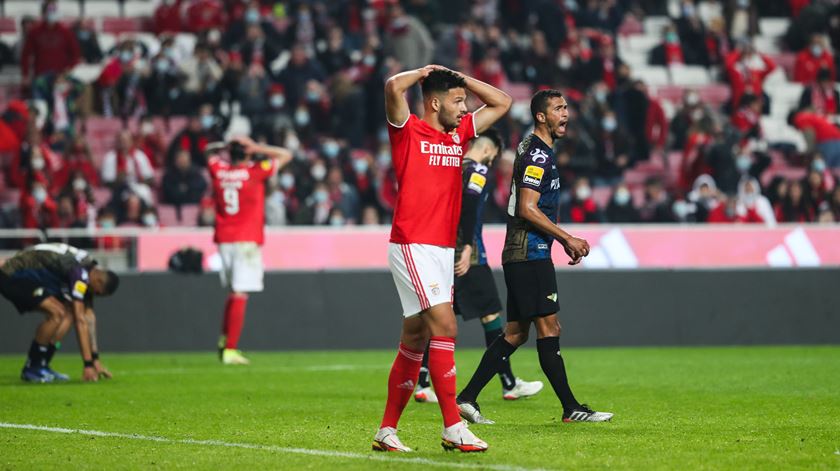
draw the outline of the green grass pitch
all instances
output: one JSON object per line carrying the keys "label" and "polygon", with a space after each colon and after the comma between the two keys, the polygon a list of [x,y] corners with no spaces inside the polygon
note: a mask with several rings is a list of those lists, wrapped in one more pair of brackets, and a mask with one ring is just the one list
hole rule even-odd
{"label": "green grass pitch", "polygon": [[[840,469],[840,347],[747,347],[739,348],[644,348],[566,349],[564,354],[577,398],[617,415],[610,424],[562,424],[559,403],[548,386],[535,398],[511,402],[502,401],[498,380],[494,379],[480,398],[484,413],[498,424],[471,428],[491,445],[487,454],[448,454],[441,449],[438,405],[410,403],[400,425],[402,440],[418,452],[408,455],[380,454],[368,451],[384,407],[386,378],[394,351],[251,353],[251,367],[222,367],[212,354],[112,354],[102,356],[116,378],[99,384],[79,384],[80,364],[77,353],[63,352],[53,362],[57,370],[70,373],[77,380],[64,385],[26,385],[17,378],[24,357],[0,355],[0,469],[326,469],[600,469]],[[514,373],[526,379],[543,379],[534,349],[522,349],[513,358]],[[466,382],[482,353],[477,349],[457,352],[460,386]],[[84,434],[20,428],[28,425],[88,431]]]}

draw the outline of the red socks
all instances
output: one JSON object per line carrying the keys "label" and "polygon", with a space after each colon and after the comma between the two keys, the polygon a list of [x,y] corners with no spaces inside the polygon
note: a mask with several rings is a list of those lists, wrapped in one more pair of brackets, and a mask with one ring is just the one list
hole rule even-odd
{"label": "red socks", "polygon": [[392,366],[388,381],[388,394],[384,416],[380,428],[387,427],[396,428],[401,415],[413,393],[416,381],[418,377],[423,357],[423,351],[413,351],[401,343],[396,357]]}
{"label": "red socks", "polygon": [[452,426],[460,421],[459,409],[456,403],[456,371],[454,358],[455,338],[448,337],[432,336],[429,343],[429,370],[433,386],[437,395],[444,422],[445,427]]}
{"label": "red socks", "polygon": [[243,328],[246,306],[248,299],[248,294],[230,293],[226,302],[223,323],[223,333],[226,337],[225,349],[236,349]]}

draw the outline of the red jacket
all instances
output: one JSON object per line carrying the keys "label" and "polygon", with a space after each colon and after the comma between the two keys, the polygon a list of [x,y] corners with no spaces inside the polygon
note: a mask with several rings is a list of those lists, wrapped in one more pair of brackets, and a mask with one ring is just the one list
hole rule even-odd
{"label": "red jacket", "polygon": [[733,51],[726,57],[725,66],[728,78],[732,88],[732,96],[733,110],[737,110],[740,104],[740,100],[743,95],[748,92],[756,96],[761,97],[763,92],[763,83],[766,77],[776,68],[776,64],[769,56],[762,54],[758,54],[764,64],[764,68],[756,70],[748,68],[741,60],[742,56],[741,51]]}
{"label": "red jacket", "polygon": [[100,186],[100,181],[98,173],[92,162],[83,156],[76,157],[74,156],[68,156],[64,162],[64,164],[60,170],[56,172],[52,182],[51,188],[56,192],[61,191],[70,181],[71,176],[77,172],[81,172],[90,187],[96,188]]}
{"label": "red jacket", "polygon": [[760,116],[751,109],[744,107],[739,110],[733,115],[731,120],[733,125],[740,131],[745,134],[747,134],[755,128],[757,128],[758,135],[761,136],[762,134],[760,122]]}
{"label": "red jacket", "polygon": [[181,14],[182,0],[176,0],[170,5],[160,4],[154,12],[153,19],[153,26],[155,33],[159,34],[166,33],[175,33],[185,31],[185,26]]}
{"label": "red jacket", "polygon": [[748,209],[745,215],[741,216],[734,214],[730,216],[726,212],[726,204],[719,204],[716,208],[711,211],[707,219],[707,223],[763,223],[764,221],[753,208]]}
{"label": "red jacket", "polygon": [[646,139],[655,147],[662,148],[666,145],[669,129],[669,124],[663,108],[657,99],[653,98],[649,98],[649,102],[646,120]]}
{"label": "red jacket", "polygon": [[227,22],[227,18],[222,4],[217,0],[196,0],[186,9],[186,23],[189,30],[195,33],[215,28],[224,28]]}
{"label": "red jacket", "polygon": [[80,48],[74,33],[67,27],[59,23],[51,24],[41,21],[32,26],[25,39],[22,51],[21,67],[23,77],[28,77],[32,66],[36,76],[51,72],[60,73],[75,66],[80,61]]}
{"label": "red jacket", "polygon": [[797,53],[794,67],[793,80],[802,83],[809,84],[815,81],[817,76],[818,71],[822,68],[828,68],[832,81],[836,81],[836,70],[833,56],[828,51],[824,51],[820,57],[814,57],[809,48]]}
{"label": "red jacket", "polygon": [[793,123],[797,129],[802,131],[807,130],[811,130],[815,135],[817,143],[821,144],[828,141],[840,140],[840,130],[824,117],[815,113],[807,112],[802,111],[794,116]]}
{"label": "red jacket", "polygon": [[59,221],[56,202],[49,196],[40,206],[29,192],[22,192],[19,203],[22,227],[29,229],[44,227],[58,227]]}

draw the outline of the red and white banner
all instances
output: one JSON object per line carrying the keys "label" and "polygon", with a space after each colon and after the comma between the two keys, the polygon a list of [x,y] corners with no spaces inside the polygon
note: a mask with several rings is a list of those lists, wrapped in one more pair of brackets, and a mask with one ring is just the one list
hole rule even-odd
{"label": "red and white banner", "polygon": [[[589,225],[567,227],[572,234],[589,240],[592,250],[582,265],[588,268],[699,268],[840,266],[840,225],[782,226],[772,228],[738,225],[669,226],[626,226]],[[266,270],[381,269],[387,269],[387,249],[390,227],[344,227],[340,228],[287,228],[267,230],[263,253]],[[139,234],[137,244],[137,268],[141,271],[166,271],[170,255],[184,247],[190,246],[204,251],[206,269],[218,268],[218,254],[210,230],[169,230]],[[499,267],[505,232],[504,226],[486,226],[484,232],[489,262],[494,267]],[[556,267],[565,267],[568,260],[560,246],[556,245],[553,250]]]}

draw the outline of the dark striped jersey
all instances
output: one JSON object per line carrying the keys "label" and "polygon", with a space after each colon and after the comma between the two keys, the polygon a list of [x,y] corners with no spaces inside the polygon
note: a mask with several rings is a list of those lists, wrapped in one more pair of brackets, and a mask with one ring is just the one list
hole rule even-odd
{"label": "dark striped jersey", "polygon": [[40,244],[24,249],[6,261],[0,269],[11,278],[26,278],[37,282],[45,289],[48,294],[62,297],[68,300],[84,300],[88,293],[89,277],[89,271],[97,264],[86,251],[65,244],[49,243]]}

